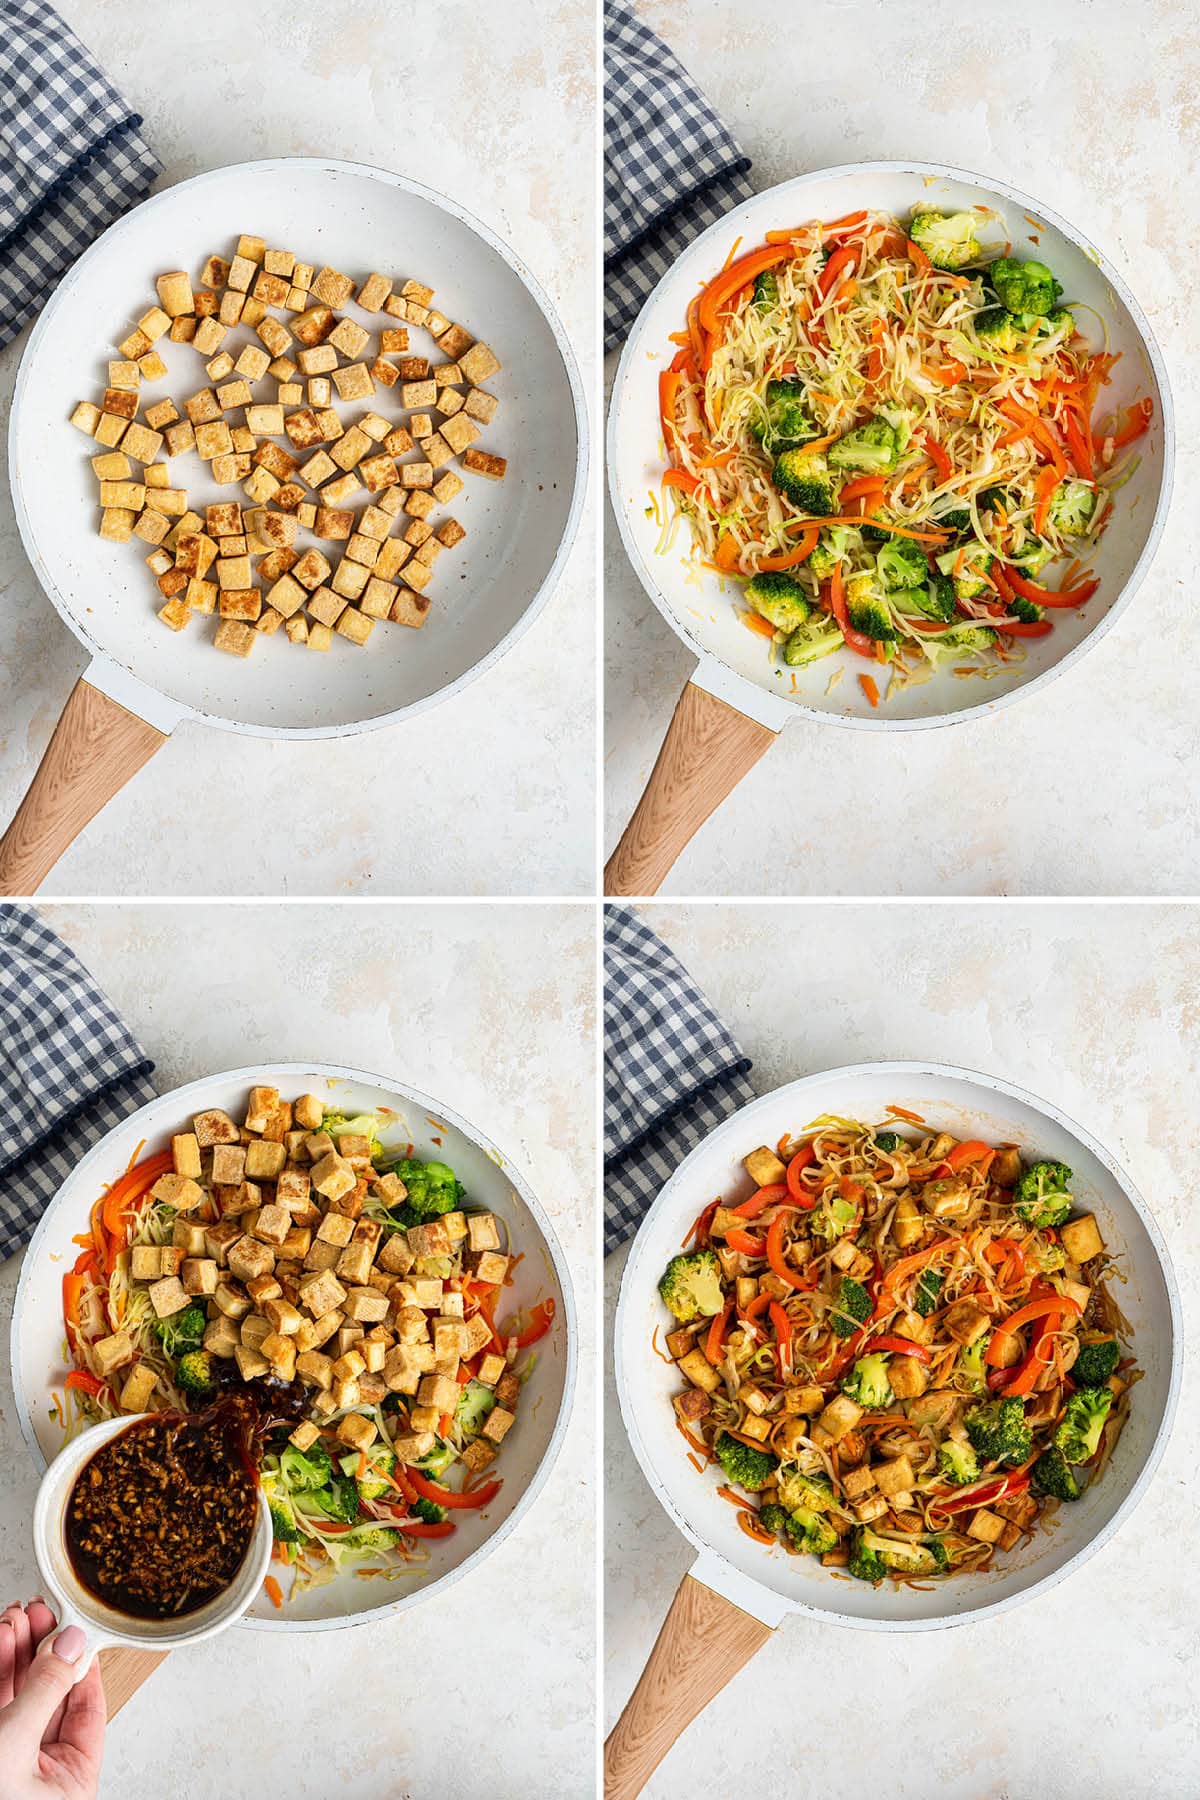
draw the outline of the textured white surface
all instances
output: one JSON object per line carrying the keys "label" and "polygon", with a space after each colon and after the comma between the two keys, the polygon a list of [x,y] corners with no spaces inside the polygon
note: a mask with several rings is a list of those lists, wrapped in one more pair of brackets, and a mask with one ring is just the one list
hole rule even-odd
{"label": "textured white surface", "polygon": [[[1200,304],[1191,277],[1200,228],[1170,197],[1195,174],[1200,138],[1193,96],[1200,41],[1194,17],[1173,0],[1132,7],[1096,0],[1083,11],[1056,0],[1017,0],[1005,9],[1001,55],[994,6],[966,0],[945,32],[915,0],[884,6],[837,0],[806,10],[801,42],[789,0],[763,0],[750,10],[726,0],[641,0],[641,11],[684,60],[754,162],[751,180],[762,189],[802,171],[867,158],[923,158],[1002,177],[1038,196],[1106,249],[1144,307],[1167,360],[1181,419],[1195,411]],[[1200,747],[1189,682],[1191,552],[1188,499],[1200,468],[1196,444],[1183,430],[1174,510],[1155,564],[1129,612],[1107,640],[1050,688],[983,722],[901,737],[790,727],[683,855],[664,886],[666,894],[1189,893],[1200,887],[1200,816],[1187,769]],[[610,517],[606,534],[606,845],[614,844],[645,783],[692,661],[632,576]],[[937,814],[911,829],[913,798]]]}
{"label": "textured white surface", "polygon": [[[159,1088],[262,1058],[325,1058],[403,1075],[477,1124],[523,1171],[550,1214],[572,1269],[581,1319],[581,1373],[573,1420],[560,1458],[532,1514],[473,1576],[404,1617],[317,1636],[269,1637],[242,1629],[166,1662],[114,1723],[107,1746],[102,1800],[128,1793],[217,1800],[279,1787],[303,1796],[338,1793],[350,1800],[422,1800],[439,1791],[463,1800],[580,1800],[591,1793],[594,1752],[594,1607],[593,1082],[594,938],[590,907],[444,907],[436,922],[384,907],[132,907],[47,906],[45,916],[83,958],[156,1062]],[[0,1604],[36,1591],[29,1523],[36,1480],[19,1432],[6,1365],[0,1387]],[[19,1264],[14,1258],[0,1272],[0,1327],[7,1334]],[[547,1557],[546,1545],[571,1546],[571,1553]]]}
{"label": "textured white surface", "polygon": [[[556,594],[534,628],[495,669],[441,707],[385,733],[312,744],[252,742],[186,724],[68,851],[46,884],[46,893],[401,894],[585,893],[591,889],[594,860],[594,577],[587,522]],[[593,29],[587,6],[506,0],[503,31],[480,31],[477,12],[460,1],[415,0],[400,13],[378,0],[299,0],[280,16],[230,0],[172,8],[169,43],[158,30],[130,31],[128,8],[111,0],[68,0],[62,11],[138,113],[169,183],[220,164],[266,156],[327,153],[395,169],[456,197],[519,252],[548,293],[571,338],[590,393],[594,366],[593,217]],[[38,588],[9,517],[0,527],[0,818],[7,823],[34,771],[85,656]],[[7,439],[7,413],[25,334],[0,357],[0,433]],[[297,794],[314,800],[327,829],[296,832]]]}
{"label": "textured white surface", "polygon": [[[1189,1671],[1200,1651],[1200,1578],[1179,1550],[1198,1529],[1191,1448],[1200,1419],[1195,1389],[1186,1382],[1175,1434],[1144,1501],[1109,1546],[1051,1594],[988,1623],[896,1641],[790,1619],[680,1742],[645,1791],[648,1800],[678,1800],[690,1793],[816,1793],[843,1800],[885,1790],[897,1800],[1034,1800],[1051,1786],[1066,1797],[1193,1796],[1200,1739]],[[696,978],[755,1064],[752,1080],[761,1092],[812,1071],[866,1059],[929,1057],[1005,1077],[1060,1105],[1111,1149],[1146,1198],[1170,1245],[1188,1329],[1200,1290],[1200,1236],[1183,1173],[1194,1157],[1194,1093],[1200,1057],[1200,923],[1193,908],[1017,905],[941,906],[646,907],[645,914]],[[606,1728],[625,1704],[692,1553],[648,1489],[630,1451],[610,1381],[606,1401]],[[622,1250],[605,1265],[609,1321],[626,1255]]]}

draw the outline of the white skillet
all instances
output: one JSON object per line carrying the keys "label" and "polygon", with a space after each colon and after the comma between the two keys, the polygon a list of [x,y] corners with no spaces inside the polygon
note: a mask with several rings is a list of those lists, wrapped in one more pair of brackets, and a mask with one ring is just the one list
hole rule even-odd
{"label": "white skillet", "polygon": [[[31,893],[80,829],[186,718],[257,737],[332,738],[391,725],[460,690],[496,662],[531,624],[553,591],[577,528],[586,487],[587,411],[574,355],[549,301],[518,255],[456,202],[391,172],[328,159],[284,158],[220,168],[158,193],[112,226],[75,264],[43,311],[24,353],[15,388],[9,443],[13,504],[27,554],[44,590],[93,659],[74,692],[16,824],[0,842],[0,893]],[[492,344],[504,367],[489,384],[502,404],[479,444],[509,457],[507,478],[499,484],[469,475],[452,509],[468,536],[438,564],[429,621],[420,631],[382,625],[362,652],[337,639],[328,654],[302,652],[276,633],[244,660],[213,650],[204,620],[174,634],[155,619],[155,590],[141,539],[118,545],[97,538],[98,500],[88,441],[66,421],[78,399],[98,399],[108,356],[155,298],[154,277],[168,268],[186,268],[196,281],[209,253],[228,254],[241,231],[361,279],[372,269],[434,285],[438,307]],[[143,389],[151,402],[169,396],[178,404],[209,383],[201,355],[164,337],[159,343],[169,377]],[[191,454],[168,460],[173,485],[186,485],[195,510],[240,491],[213,485],[206,465]],[[371,403],[341,409],[348,419],[374,406],[390,417],[399,403],[382,389]],[[345,311],[374,332],[390,321],[349,304]],[[411,352],[437,357],[432,338],[413,326]],[[223,345],[235,355],[253,334],[238,326]],[[256,401],[275,395],[269,378],[254,389]]]}
{"label": "white skillet", "polygon": [[[1106,257],[1056,214],[1006,183],[933,164],[873,161],[803,175],[752,197],[695,240],[654,290],[625,344],[612,393],[607,442],[610,497],[625,549],[647,595],[699,660],[678,705],[647,789],[607,866],[605,891],[616,894],[654,893],[693,834],[790,722],[797,720],[869,731],[912,731],[984,716],[1045,686],[1104,636],[1128,604],[1149,566],[1166,520],[1174,466],[1174,415],[1166,368],[1152,332],[1134,297]],[[732,603],[738,585],[684,568],[688,534],[682,526],[672,553],[655,554],[659,531],[646,506],[663,473],[657,382],[674,349],[668,334],[680,330],[690,298],[719,271],[738,239],[743,253],[762,242],[766,232],[816,218],[832,219],[868,206],[905,217],[919,200],[947,210],[982,205],[995,209],[998,242],[1010,235],[1015,256],[1043,256],[1062,280],[1081,330],[1100,348],[1103,321],[1121,358],[1101,399],[1105,411],[1147,394],[1154,400],[1154,423],[1140,443],[1141,466],[1117,497],[1114,518],[1089,561],[1103,584],[1095,598],[1079,611],[1057,611],[1051,635],[1023,642],[1024,661],[991,679],[958,679],[947,669],[873,710],[854,677],[857,659],[847,650],[800,671],[783,671],[769,659],[762,639],[745,630]],[[839,662],[846,670],[831,694],[825,690]]]}
{"label": "white skillet", "polygon": [[[1000,1613],[1056,1585],[1097,1551],[1127,1518],[1151,1480],[1170,1433],[1182,1373],[1182,1329],[1179,1297],[1166,1245],[1143,1200],[1113,1158],[1087,1131],[1054,1106],[994,1077],[932,1063],[896,1062],[853,1065],[806,1077],[752,1102],[723,1123],[680,1164],[639,1228],[623,1279],[614,1332],[615,1374],[622,1415],[635,1454],[655,1495],[699,1553],[678,1591],[649,1662],[606,1747],[607,1800],[632,1800],[680,1733],[791,1612],[834,1625],[893,1632],[934,1630]],[[821,1113],[881,1121],[892,1102],[922,1115],[932,1130],[1017,1144],[1027,1153],[1068,1162],[1078,1206],[1093,1211],[1127,1281],[1117,1291],[1144,1377],[1134,1389],[1130,1416],[1103,1477],[1075,1504],[1059,1508],[1054,1530],[999,1558],[992,1573],[954,1576],[919,1589],[872,1586],[821,1566],[819,1560],[757,1546],[740,1530],[735,1510],[719,1498],[714,1474],[695,1470],[674,1427],[672,1399],[680,1380],[651,1346],[654,1329],[668,1320],[656,1283],[698,1213],[715,1197],[749,1191],[742,1159],[752,1148],[801,1130]]]}
{"label": "white skillet", "polygon": [[199,1110],[217,1107],[241,1118],[250,1086],[269,1081],[287,1097],[313,1091],[333,1107],[353,1113],[387,1107],[397,1116],[388,1141],[414,1142],[416,1156],[447,1160],[463,1181],[473,1204],[492,1209],[506,1221],[516,1250],[526,1252],[508,1292],[514,1309],[553,1295],[557,1312],[523,1392],[518,1422],[509,1434],[496,1469],[505,1485],[487,1509],[457,1513],[454,1537],[429,1541],[430,1559],[411,1579],[362,1581],[350,1569],[277,1609],[259,1592],[244,1621],[258,1630],[289,1633],[338,1628],[405,1611],[461,1579],[507,1537],[530,1508],[548,1476],[565,1434],[576,1374],[576,1315],[568,1268],[550,1221],[520,1173],[475,1129],[439,1103],[389,1078],[330,1064],[279,1063],[204,1077],[150,1102],[111,1131],[72,1171],[43,1217],[24,1257],[12,1321],[11,1358],[17,1411],[26,1443],[38,1467],[44,1470],[65,1444],[50,1407],[66,1371],[61,1305],[61,1276],[79,1254],[72,1238],[86,1228],[89,1209],[102,1188],[123,1171],[143,1139],[148,1154],[169,1144],[170,1135]]}

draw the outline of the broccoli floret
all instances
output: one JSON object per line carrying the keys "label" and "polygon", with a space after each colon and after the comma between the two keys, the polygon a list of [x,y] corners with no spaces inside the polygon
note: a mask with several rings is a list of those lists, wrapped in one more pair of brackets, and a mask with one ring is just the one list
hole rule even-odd
{"label": "broccoli floret", "polygon": [[1114,1373],[1120,1360],[1120,1346],[1114,1337],[1088,1339],[1080,1345],[1077,1357],[1070,1371],[1072,1380],[1080,1387],[1093,1388],[1103,1387]]}
{"label": "broccoli floret", "polygon": [[339,1535],[335,1540],[325,1542],[335,1560],[343,1557],[373,1555],[382,1553],[395,1547],[399,1543],[401,1534],[397,1529],[364,1523],[353,1530]]}
{"label": "broccoli floret", "polygon": [[894,1152],[901,1144],[903,1140],[898,1133],[889,1131],[875,1133],[873,1140],[874,1145],[881,1151],[887,1154]]}
{"label": "broccoli floret", "polygon": [[862,538],[859,529],[849,526],[834,526],[822,530],[817,544],[807,561],[807,567],[818,581],[824,581],[830,578],[837,563],[847,560],[855,549],[861,546]]}
{"label": "broccoli floret", "polygon": [[1042,1274],[1051,1274],[1061,1272],[1064,1268],[1067,1260],[1066,1253],[1062,1245],[1040,1242],[1034,1244],[1031,1252],[1034,1263]]}
{"label": "broccoli floret", "polygon": [[405,1228],[456,1209],[464,1199],[466,1191],[449,1166],[437,1161],[424,1162],[411,1159],[402,1159],[395,1164],[392,1171],[404,1184],[407,1190],[407,1198],[395,1216],[399,1224]]}
{"label": "broccoli floret", "polygon": [[778,1459],[771,1453],[755,1449],[722,1432],[715,1442],[715,1450],[718,1460],[729,1480],[752,1492],[760,1491],[778,1468]]}
{"label": "broccoli floret", "polygon": [[945,1276],[940,1272],[928,1267],[921,1272],[916,1285],[914,1300],[914,1310],[922,1317],[927,1317],[937,1306]]}
{"label": "broccoli floret", "polygon": [[1023,623],[1037,623],[1043,616],[1043,609],[1034,603],[1018,596],[1008,604],[1008,610],[1017,620]]}
{"label": "broccoli floret", "polygon": [[1034,1463],[1030,1472],[1030,1485],[1035,1493],[1067,1501],[1077,1500],[1080,1496],[1080,1486],[1061,1450],[1053,1444]]}
{"label": "broccoli floret", "polygon": [[819,622],[811,621],[793,631],[783,645],[782,655],[784,663],[790,667],[801,667],[806,666],[842,648],[844,641],[839,628],[832,622],[823,619]]}
{"label": "broccoli floret", "polygon": [[274,1540],[283,1543],[294,1543],[299,1541],[302,1534],[296,1522],[295,1514],[290,1502],[284,1496],[272,1496],[268,1502]]}
{"label": "broccoli floret", "polygon": [[958,1354],[956,1366],[957,1372],[963,1376],[972,1391],[980,1391],[986,1386],[985,1354],[992,1334],[988,1331],[971,1345],[961,1347]]}
{"label": "broccoli floret", "polygon": [[447,1509],[436,1502],[420,1496],[411,1504],[411,1512],[421,1521],[427,1524],[441,1524],[447,1519]]}
{"label": "broccoli floret", "polygon": [[1056,1161],[1039,1161],[1022,1174],[1013,1191],[1014,1209],[1019,1217],[1036,1228],[1046,1228],[1060,1225],[1070,1214],[1072,1199],[1069,1187],[1073,1172],[1067,1165]]}
{"label": "broccoli floret", "polygon": [[905,596],[906,605],[903,610],[915,610],[938,622],[951,622],[957,615],[953,580],[940,573],[929,573],[922,587],[908,590]]}
{"label": "broccoli floret", "polygon": [[1027,1457],[1032,1444],[1032,1432],[1024,1422],[1024,1401],[1017,1397],[1004,1397],[980,1404],[966,1412],[964,1422],[971,1444],[981,1459],[988,1462],[1020,1462]]}
{"label": "broccoli floret", "polygon": [[831,516],[835,509],[835,491],[827,459],[822,453],[806,451],[802,446],[782,451],[775,462],[772,474],[773,484],[791,503],[813,517]]}
{"label": "broccoli floret", "polygon": [[[962,534],[970,531],[972,522],[969,508],[954,507],[938,512],[930,521],[937,529]],[[922,552],[922,562],[925,554]]]}
{"label": "broccoli floret", "polygon": [[773,270],[767,269],[759,272],[755,279],[753,290],[752,304],[758,312],[765,313],[778,306],[780,299],[778,278]]}
{"label": "broccoli floret", "polygon": [[180,1391],[190,1399],[202,1401],[208,1399],[214,1391],[216,1386],[214,1360],[210,1352],[201,1349],[186,1351],[175,1368],[175,1382]]}
{"label": "broccoli floret", "polygon": [[850,624],[858,632],[877,641],[889,642],[897,636],[896,626],[886,599],[878,592],[872,575],[866,573],[852,576],[846,587],[846,609]]}
{"label": "broccoli floret", "polygon": [[805,1508],[795,1509],[785,1527],[788,1536],[799,1549],[812,1554],[824,1555],[838,1546],[838,1534],[830,1520],[818,1512]]}
{"label": "broccoli floret", "polygon": [[[955,596],[964,599],[973,598],[991,592],[988,582],[984,579],[994,560],[992,554],[976,544],[972,545],[964,557],[962,550],[950,549],[938,555],[936,560],[939,572],[952,579]],[[963,566],[956,574],[960,560]]]}
{"label": "broccoli floret", "polygon": [[765,388],[763,417],[754,419],[750,429],[767,448],[777,453],[803,444],[819,434],[806,408],[807,387],[803,382],[795,379],[770,380]]}
{"label": "broccoli floret", "polygon": [[979,654],[994,645],[996,636],[994,631],[985,627],[973,625],[964,620],[962,624],[953,627],[934,639],[931,647],[935,653],[944,655]]}
{"label": "broccoli floret", "polygon": [[1080,481],[1067,481],[1060,484],[1052,497],[1049,509],[1049,522],[1064,536],[1086,535],[1095,512],[1098,499],[1097,490]]}
{"label": "broccoli floret", "polygon": [[988,280],[1008,313],[1023,315],[1045,315],[1050,314],[1063,290],[1047,265],[1036,259],[1023,260],[1005,257],[991,264],[988,270]]}
{"label": "broccoli floret", "polygon": [[882,417],[877,416],[846,434],[828,450],[828,463],[833,468],[845,472],[858,471],[874,474],[888,474],[896,468],[900,452],[899,435],[895,426]]}
{"label": "broccoli floret", "polygon": [[165,1318],[155,1320],[152,1328],[166,1355],[174,1359],[200,1347],[207,1327],[207,1320],[204,1308],[198,1305],[189,1305],[181,1311]]}
{"label": "broccoli floret", "polygon": [[880,1540],[865,1527],[858,1527],[852,1532],[848,1569],[851,1575],[876,1585],[886,1578],[887,1569],[874,1548],[874,1543]]}
{"label": "broccoli floret", "polygon": [[454,1414],[455,1422],[467,1437],[477,1435],[496,1403],[495,1396],[492,1390],[476,1381],[469,1381],[462,1389]]}
{"label": "broccoli floret", "polygon": [[866,1409],[875,1410],[885,1408],[892,1403],[894,1396],[888,1375],[888,1357],[881,1353],[873,1353],[857,1360],[850,1374],[841,1378],[840,1387],[844,1393]]}
{"label": "broccoli floret", "polygon": [[974,1449],[969,1445],[964,1445],[949,1438],[938,1447],[937,1460],[940,1473],[953,1484],[959,1486],[968,1484],[978,1479],[980,1472],[979,1462]]}
{"label": "broccoli floret", "polygon": [[[908,1576],[927,1576],[942,1572],[949,1566],[949,1558],[941,1539],[934,1538],[927,1542],[904,1538],[884,1536],[865,1526],[862,1530],[863,1542],[859,1551],[868,1553],[884,1570]],[[851,1572],[856,1573],[852,1563]]]}
{"label": "broccoli floret", "polygon": [[711,1317],[723,1310],[724,1298],[721,1290],[719,1263],[715,1252],[710,1249],[678,1254],[670,1260],[658,1284],[660,1295],[675,1317],[683,1324],[697,1317]]}
{"label": "broccoli floret", "polygon": [[975,218],[970,212],[944,213],[935,209],[922,207],[913,211],[909,226],[909,238],[921,249],[934,267],[952,272],[978,261],[981,253],[980,245],[975,236]]}
{"label": "broccoli floret", "polygon": [[787,1511],[793,1513],[802,1509],[815,1513],[828,1511],[834,1500],[833,1484],[824,1472],[809,1474],[790,1466],[779,1474],[778,1481],[779,1500]]}
{"label": "broccoli floret", "polygon": [[352,1523],[358,1518],[360,1499],[357,1484],[352,1478],[336,1473],[331,1476],[328,1484],[311,1491],[303,1491],[304,1511],[314,1511],[337,1522]]}
{"label": "broccoli floret", "polygon": [[789,1520],[789,1513],[780,1505],[768,1502],[760,1506],[758,1514],[759,1522],[768,1530],[777,1534],[786,1530]]}
{"label": "broccoli floret", "polygon": [[1040,539],[1030,537],[1020,550],[1013,553],[1010,559],[1017,568],[1030,578],[1038,576],[1048,563],[1054,559],[1054,551]]}
{"label": "broccoli floret", "polygon": [[1029,334],[1029,327],[1021,316],[1011,314],[1002,306],[993,306],[975,315],[972,325],[977,340],[986,349],[1005,354],[1009,354],[1021,348]]}
{"label": "broccoli floret", "polygon": [[432,1450],[411,1465],[432,1479],[439,1481],[448,1468],[457,1458],[457,1451],[451,1443],[438,1439]]}
{"label": "broccoli floret", "polygon": [[872,1309],[872,1300],[864,1285],[844,1274],[839,1281],[834,1311],[830,1315],[830,1323],[835,1334],[840,1337],[850,1337],[870,1316]]}
{"label": "broccoli floret", "polygon": [[928,567],[924,552],[914,540],[894,537],[879,550],[876,557],[876,569],[885,591],[900,590],[923,585],[928,576]]}
{"label": "broccoli floret", "polygon": [[1112,1390],[1106,1387],[1080,1387],[1067,1401],[1064,1417],[1055,1432],[1054,1443],[1069,1464],[1085,1463],[1096,1454],[1113,1400]]}
{"label": "broccoli floret", "polygon": [[386,1478],[394,1468],[396,1459],[393,1452],[380,1443],[365,1451],[367,1465],[362,1475],[358,1474],[361,1458],[361,1453],[353,1452],[339,1460],[342,1473],[356,1480],[360,1496],[364,1499],[373,1499],[394,1492],[393,1484]]}
{"label": "broccoli floret", "polygon": [[790,632],[807,621],[811,607],[802,588],[784,572],[767,571],[755,575],[744,587],[744,597],[757,613],[779,629]]}
{"label": "broccoli floret", "polygon": [[1056,307],[1037,321],[1040,327],[1040,335],[1046,337],[1064,332],[1067,338],[1073,336],[1076,328],[1073,314],[1068,308]]}
{"label": "broccoli floret", "polygon": [[310,1492],[324,1487],[331,1479],[333,1474],[332,1463],[328,1452],[318,1443],[314,1443],[305,1453],[290,1445],[283,1450],[280,1456],[280,1477],[292,1492]]}

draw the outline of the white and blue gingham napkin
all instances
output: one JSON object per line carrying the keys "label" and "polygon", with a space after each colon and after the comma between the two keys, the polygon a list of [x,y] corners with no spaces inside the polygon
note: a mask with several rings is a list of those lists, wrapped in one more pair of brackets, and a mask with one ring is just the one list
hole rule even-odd
{"label": "white and blue gingham napkin", "polygon": [[15,905],[0,906],[0,1258],[11,1255],[28,1241],[47,1204],[86,1151],[123,1118],[156,1095],[149,1077],[154,1066],[81,962],[31,908]]}
{"label": "white and blue gingham napkin", "polygon": [[694,238],[754,192],[746,176],[752,164],[680,63],[659,37],[637,18],[628,0],[604,0],[604,159],[605,349],[609,350],[622,340],[654,287]]}
{"label": "white and blue gingham napkin", "polygon": [[79,40],[44,0],[0,0],[0,349],[16,336],[78,256],[118,217],[145,196],[161,166],[139,134],[142,119],[130,109]]}
{"label": "white and blue gingham napkin", "polygon": [[755,1096],[747,1075],[752,1065],[694,981],[661,939],[628,907],[610,904],[604,911],[604,1063],[605,1255],[612,1253],[636,1230],[651,1203],[683,1157],[724,1118]]}

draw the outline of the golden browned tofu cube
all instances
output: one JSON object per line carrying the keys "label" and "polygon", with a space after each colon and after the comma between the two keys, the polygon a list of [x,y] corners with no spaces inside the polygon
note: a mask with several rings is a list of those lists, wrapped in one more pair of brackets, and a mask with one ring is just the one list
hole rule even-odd
{"label": "golden browned tofu cube", "polygon": [[950,1306],[944,1315],[944,1325],[949,1336],[962,1345],[968,1346],[977,1341],[991,1326],[990,1316],[969,1299],[963,1299]]}
{"label": "golden browned tofu cube", "polygon": [[146,1411],[157,1382],[157,1378],[153,1369],[145,1363],[139,1363],[130,1373],[121,1390],[118,1403],[124,1412],[138,1413]]}
{"label": "golden browned tofu cube", "polygon": [[323,1158],[312,1168],[311,1177],[313,1187],[328,1200],[335,1200],[352,1191],[356,1185],[356,1178],[352,1169],[335,1150]]}
{"label": "golden browned tofu cube", "polygon": [[760,1146],[744,1158],[744,1167],[759,1188],[783,1182],[786,1176],[786,1167],[776,1154],[766,1146]]}
{"label": "golden browned tofu cube", "polygon": [[915,1478],[913,1467],[907,1455],[902,1455],[893,1459],[876,1464],[873,1470],[876,1486],[890,1500],[893,1496],[911,1491]]}
{"label": "golden browned tofu cube", "polygon": [[189,1302],[189,1298],[178,1276],[169,1276],[160,1279],[150,1285],[147,1291],[156,1316],[160,1318],[168,1317],[184,1309]]}
{"label": "golden browned tofu cube", "polygon": [[192,1211],[204,1201],[204,1191],[192,1178],[171,1173],[159,1177],[151,1189],[152,1197],[182,1212]]}
{"label": "golden browned tofu cube", "polygon": [[219,1144],[233,1144],[239,1141],[239,1129],[229,1115],[219,1109],[210,1109],[195,1116],[193,1120],[194,1135],[201,1150]]}
{"label": "golden browned tofu cube", "polygon": [[351,1413],[339,1421],[336,1427],[337,1436],[356,1450],[363,1451],[373,1443],[377,1435],[377,1428],[373,1421],[358,1413]]}
{"label": "golden browned tofu cube", "polygon": [[1063,1247],[1069,1259],[1081,1265],[1104,1251],[1105,1245],[1094,1215],[1087,1214],[1067,1221],[1060,1229],[1060,1236]]}
{"label": "golden browned tofu cube", "polygon": [[694,1349],[678,1361],[679,1371],[695,1386],[709,1393],[714,1392],[720,1384],[720,1378],[718,1372],[708,1361],[703,1351],[699,1349]]}
{"label": "golden browned tofu cube", "polygon": [[973,1516],[967,1530],[967,1535],[985,1543],[997,1543],[1004,1531],[1005,1521],[995,1513],[985,1507],[978,1510]]}
{"label": "golden browned tofu cube", "polygon": [[897,1398],[916,1398],[924,1393],[927,1382],[926,1372],[920,1360],[914,1357],[899,1355],[891,1358],[887,1369],[893,1391]]}
{"label": "golden browned tofu cube", "polygon": [[163,1274],[162,1265],[161,1247],[157,1245],[134,1245],[130,1253],[130,1275],[134,1280],[155,1281]]}
{"label": "golden browned tofu cube", "polygon": [[826,1406],[820,1415],[819,1424],[834,1442],[838,1442],[857,1425],[863,1414],[863,1409],[846,1395],[838,1395]]}

